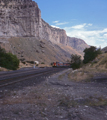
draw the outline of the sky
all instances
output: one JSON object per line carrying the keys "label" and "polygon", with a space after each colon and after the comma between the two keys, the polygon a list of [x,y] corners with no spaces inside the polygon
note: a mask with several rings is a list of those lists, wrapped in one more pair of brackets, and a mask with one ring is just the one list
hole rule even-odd
{"label": "sky", "polygon": [[45,21],[51,25],[51,26],[60,28],[65,30],[68,36],[73,37],[79,38],[84,40],[88,45],[90,45],[103,48],[103,47],[107,46],[107,0],[32,0],[36,2],[37,2],[38,5],[41,11],[41,16]]}

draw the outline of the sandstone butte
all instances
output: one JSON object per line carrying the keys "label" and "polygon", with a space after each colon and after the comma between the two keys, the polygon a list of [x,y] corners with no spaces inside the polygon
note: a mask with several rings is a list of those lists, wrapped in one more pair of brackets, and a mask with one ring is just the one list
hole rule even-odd
{"label": "sandstone butte", "polygon": [[6,41],[8,44],[8,39],[15,37],[14,38],[18,37],[21,38],[21,37],[28,38],[28,37],[42,40],[43,39],[49,41],[50,41],[55,44],[62,44],[68,46],[69,46],[75,49],[81,53],[87,46],[88,48],[88,46],[83,40],[75,38],[69,37],[66,35],[66,31],[62,29],[52,27],[41,18],[41,12],[36,2],[35,2],[31,0],[0,0],[0,42],[1,44],[4,43],[6,44]]}

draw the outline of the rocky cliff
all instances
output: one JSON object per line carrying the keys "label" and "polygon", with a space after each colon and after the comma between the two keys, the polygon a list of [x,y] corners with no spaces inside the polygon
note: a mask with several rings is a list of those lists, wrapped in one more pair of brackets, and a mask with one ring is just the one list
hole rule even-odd
{"label": "rocky cliff", "polygon": [[75,49],[80,53],[83,54],[84,49],[89,47],[90,46],[86,44],[84,40],[78,38],[72,37],[67,37],[67,45],[70,46]]}
{"label": "rocky cliff", "polygon": [[55,43],[61,43],[66,44],[67,40],[67,36],[65,30],[59,29],[54,28],[52,27],[42,19],[41,18],[41,13],[40,9],[39,9],[37,4],[31,0],[11,0],[7,2],[7,0],[1,0],[0,9],[0,37],[23,37],[40,37],[38,38],[49,40]]}
{"label": "rocky cliff", "polygon": [[57,43],[61,43],[65,45],[67,45],[67,38],[66,31],[62,29],[52,27],[42,19],[42,37],[45,39],[57,44]]}
{"label": "rocky cliff", "polygon": [[103,52],[107,53],[107,47],[105,47],[102,49],[102,53]]}
{"label": "rocky cliff", "polygon": [[[60,44],[70,47],[72,47],[80,53],[82,53],[83,49],[89,46],[83,41],[83,40],[75,38],[68,37],[66,34],[66,31],[62,29],[54,28],[52,27],[41,18],[41,12],[39,8],[38,7],[37,3],[31,0],[0,0],[0,39],[1,45],[3,42],[7,43],[5,42],[9,43],[11,40],[9,39],[17,38],[15,37],[20,38],[24,37],[25,38],[30,37],[34,38],[29,40],[31,41],[35,39],[42,40],[51,41],[52,43],[57,45]],[[25,42],[27,42],[26,40]],[[11,49],[11,46],[10,47]]]}
{"label": "rocky cliff", "polygon": [[15,36],[13,37],[19,36],[23,37],[34,36],[40,36],[42,26],[40,25],[42,25],[41,18],[41,13],[38,7],[37,3],[36,3],[31,0],[7,0],[9,1],[5,0],[0,0],[0,37],[11,37]]}

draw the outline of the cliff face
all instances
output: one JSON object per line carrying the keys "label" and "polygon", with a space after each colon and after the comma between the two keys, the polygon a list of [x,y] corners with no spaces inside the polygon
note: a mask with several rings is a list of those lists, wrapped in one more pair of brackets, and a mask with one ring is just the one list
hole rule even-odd
{"label": "cliff face", "polygon": [[86,44],[85,41],[82,40],[82,39],[71,37],[67,37],[67,45],[70,46],[78,51],[79,51],[79,53],[83,54],[84,49],[89,47],[90,46]]}
{"label": "cliff face", "polygon": [[65,30],[51,27],[51,26],[42,19],[42,37],[45,39],[50,41],[54,43],[61,43],[66,45],[67,41],[67,37],[66,32]]}
{"label": "cliff face", "polygon": [[40,36],[42,26],[41,25],[41,13],[39,9],[37,4],[31,0],[1,0],[0,3],[0,37],[8,37],[25,36],[23,37],[28,36],[26,37],[31,36],[29,37],[34,36]]}
{"label": "cliff face", "polygon": [[107,53],[107,47],[105,47],[102,49],[102,53],[103,52]]}
{"label": "cliff face", "polygon": [[59,29],[54,28],[52,27],[47,23],[45,21],[41,19],[41,14],[40,9],[39,9],[37,4],[31,0],[14,0],[10,1],[2,0],[0,6],[0,37],[34,37],[40,37],[38,38],[49,40],[55,43],[61,43],[66,44],[67,40],[67,38],[65,30]]}
{"label": "cliff face", "polygon": [[[88,46],[83,40],[75,38],[68,37],[65,30],[51,27],[51,26],[42,19],[41,18],[41,12],[39,8],[38,7],[37,3],[31,0],[0,0],[0,42],[3,43],[7,41],[8,44],[11,37],[13,41],[13,37],[16,38],[16,37],[19,38],[25,37],[24,38],[30,37],[30,38],[32,37],[33,39],[28,39],[32,41],[32,40],[36,39],[41,40],[51,41],[54,45],[62,44],[59,46],[61,47],[61,45],[64,45],[67,47],[65,50],[69,48],[70,49],[69,47],[73,47],[76,50],[81,54],[84,48],[88,47]],[[8,38],[9,40],[7,40]],[[27,42],[26,40],[25,42]],[[35,43],[36,45],[36,42]]]}
{"label": "cliff face", "polygon": [[[60,43],[69,45],[68,43],[72,43],[70,41],[70,38],[67,37],[65,30],[51,27],[51,26],[42,19],[41,18],[41,12],[39,8],[38,7],[37,3],[31,0],[1,0],[0,3],[0,37],[33,37],[38,37],[42,39],[45,39],[51,41],[55,43]],[[67,38],[69,42],[67,43]]]}

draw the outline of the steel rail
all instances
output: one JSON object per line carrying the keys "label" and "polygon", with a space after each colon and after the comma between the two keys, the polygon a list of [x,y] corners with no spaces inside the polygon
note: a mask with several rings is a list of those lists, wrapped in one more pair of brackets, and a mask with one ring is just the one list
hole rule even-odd
{"label": "steel rail", "polygon": [[[18,75],[19,77],[24,75],[25,74],[34,74],[36,72],[40,72],[39,70],[35,70],[29,71],[31,70],[27,71],[26,71],[15,73],[14,72],[9,74],[1,75],[0,76],[0,81],[4,79],[5,81],[5,79],[9,79],[13,78],[14,75],[14,78],[17,78]],[[45,71],[47,69],[42,69],[42,71]],[[49,68],[48,70],[50,70]],[[13,76],[12,77],[12,75],[13,75]]]}
{"label": "steel rail", "polygon": [[[15,81],[14,78],[10,80],[14,80],[14,81],[9,81],[10,79],[5,79],[5,82],[8,81],[7,83],[4,83],[0,85],[0,88],[3,87],[36,77],[44,74],[47,74],[48,73],[59,71],[57,69],[56,70],[51,70],[52,71],[48,70],[48,71],[43,71],[43,72],[38,73],[36,75],[34,74],[31,75],[31,74],[26,76],[23,76],[23,78],[21,78],[21,79],[17,78]],[[1,80],[0,83],[1,83]],[[33,75],[33,76],[32,75]],[[29,76],[29,77],[28,77]],[[4,81],[4,80],[3,80]]]}
{"label": "steel rail", "polygon": [[20,70],[12,71],[10,72],[0,73],[0,77],[4,76],[13,75],[13,74],[16,75],[14,74],[18,75],[17,74],[29,72],[41,70],[39,69],[32,69],[30,70],[24,70],[26,71]]}

